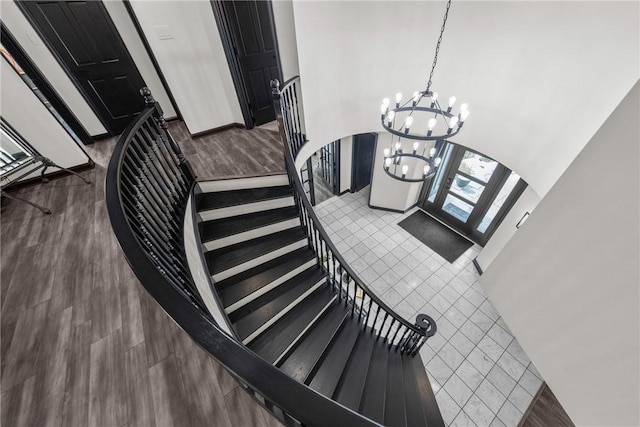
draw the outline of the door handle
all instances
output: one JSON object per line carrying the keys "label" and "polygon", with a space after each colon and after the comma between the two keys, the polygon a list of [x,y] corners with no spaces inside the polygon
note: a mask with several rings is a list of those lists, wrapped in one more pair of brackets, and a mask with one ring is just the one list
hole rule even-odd
{"label": "door handle", "polygon": [[453,178],[448,178],[445,185],[445,189],[449,190],[451,187],[453,180]]}

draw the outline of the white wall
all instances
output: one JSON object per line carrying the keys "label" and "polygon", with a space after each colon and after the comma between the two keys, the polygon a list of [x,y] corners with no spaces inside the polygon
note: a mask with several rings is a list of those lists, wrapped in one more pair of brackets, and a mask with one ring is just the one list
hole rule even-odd
{"label": "white wall", "polygon": [[351,190],[352,164],[352,159],[353,139],[352,135],[347,137],[341,138],[340,145],[340,193]]}
{"label": "white wall", "polygon": [[476,259],[482,270],[486,271],[511,238],[516,234],[518,230],[516,226],[523,217],[527,211],[531,214],[541,199],[529,185],[520,196],[480,253]]}
{"label": "white wall", "polygon": [[640,176],[638,168],[640,131],[640,84],[636,83],[631,91],[543,199],[527,221],[519,230],[481,278],[483,288],[576,425],[640,426],[640,286],[639,262],[640,258]]}
{"label": "white wall", "polygon": [[[133,0],[131,4],[168,84],[190,133],[194,134],[233,123],[244,123],[226,59],[210,3],[205,1],[153,1]],[[167,26],[173,38],[160,40],[155,28]]]}
{"label": "white wall", "polygon": [[177,117],[177,114],[171,103],[170,99],[160,79],[133,23],[122,1],[120,0],[103,1],[103,3],[106,9],[118,31],[136,66],[146,85],[151,91],[156,101],[160,103],[164,113],[164,117],[168,119]]}
{"label": "white wall", "polygon": [[[387,175],[382,166],[384,162],[384,149],[391,147],[391,134],[386,132],[378,134],[371,188],[370,201],[370,205],[374,207],[390,209],[398,211],[404,211],[412,206],[416,203],[422,183],[412,183],[410,184],[393,179]],[[415,166],[411,163],[412,159],[407,162],[412,172],[416,170]]]}
{"label": "white wall", "polygon": [[290,0],[277,0],[271,2],[273,12],[279,52],[281,63],[283,78],[285,81],[299,74],[299,69],[294,17],[293,12],[293,2]]}
{"label": "white wall", "polygon": [[[469,102],[471,113],[463,131],[453,140],[496,159],[523,177],[539,195],[544,195],[639,77],[639,2],[514,2],[470,1],[453,3],[450,13],[434,78],[434,87],[444,98],[455,94],[461,102]],[[300,154],[302,161],[323,145],[342,136],[382,130],[379,120],[379,106],[382,98],[392,96],[399,91],[407,95],[425,87],[444,10],[444,2],[381,1],[377,2],[341,1],[293,2],[295,26],[309,143]]]}
{"label": "white wall", "polygon": [[[0,83],[2,90],[0,94],[0,115],[29,143],[42,155],[49,158],[58,165],[66,168],[85,164],[89,162],[89,158],[46,108],[33,92],[4,59],[0,59]],[[54,168],[47,172],[58,170]]]}
{"label": "white wall", "polygon": [[55,90],[62,98],[90,135],[100,135],[106,133],[107,131],[66,73],[13,1],[0,1],[0,8],[2,20],[15,38],[31,59],[45,76]]}

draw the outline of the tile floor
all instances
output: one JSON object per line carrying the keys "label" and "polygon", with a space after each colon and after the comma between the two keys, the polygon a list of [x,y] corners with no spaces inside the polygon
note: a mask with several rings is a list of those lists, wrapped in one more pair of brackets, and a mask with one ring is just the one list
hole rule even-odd
{"label": "tile floor", "polygon": [[542,383],[541,377],[491,303],[484,295],[478,280],[479,276],[471,261],[482,249],[475,244],[452,265],[396,224],[416,210],[401,214],[368,208],[369,187],[357,193],[334,197],[316,206],[316,212],[337,248],[364,282],[377,291],[384,301],[408,320],[414,320],[418,313],[428,314],[436,320],[439,332],[422,347],[421,356],[431,379],[433,389],[445,422],[452,426],[516,426]]}

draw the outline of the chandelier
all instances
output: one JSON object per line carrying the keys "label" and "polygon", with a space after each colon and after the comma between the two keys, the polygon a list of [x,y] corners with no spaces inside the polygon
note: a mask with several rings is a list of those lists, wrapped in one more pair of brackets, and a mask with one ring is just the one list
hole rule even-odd
{"label": "chandelier", "polygon": [[386,173],[393,178],[405,182],[422,182],[434,176],[441,161],[440,153],[448,139],[458,134],[469,114],[468,104],[464,103],[460,105],[457,113],[452,112],[456,101],[455,95],[450,97],[444,109],[441,105],[438,94],[431,89],[432,79],[437,62],[440,47],[451,3],[449,0],[447,4],[441,29],[428,82],[425,90],[414,92],[413,96],[402,104],[403,97],[401,93],[396,94],[395,101],[395,108],[391,107],[389,98],[385,98],[380,108],[381,112],[381,121],[383,128],[391,134],[391,146],[384,149],[384,162],[383,166]]}

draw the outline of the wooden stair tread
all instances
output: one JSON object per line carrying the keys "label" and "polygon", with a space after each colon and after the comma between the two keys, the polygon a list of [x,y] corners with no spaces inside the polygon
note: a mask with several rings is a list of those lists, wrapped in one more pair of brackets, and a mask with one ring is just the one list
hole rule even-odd
{"label": "wooden stair tread", "polygon": [[347,317],[338,335],[331,345],[319,368],[308,385],[318,392],[330,398],[331,398],[346,367],[351,353],[360,333],[363,331],[362,327],[355,318]]}
{"label": "wooden stair tread", "polygon": [[249,342],[248,347],[258,354],[264,359],[270,363],[274,363],[277,359],[302,332],[330,301],[334,297],[334,293],[326,286],[322,286],[302,301],[294,308],[263,333],[250,343]]}
{"label": "wooden stair tread", "polygon": [[[404,356],[402,359],[402,363],[404,390],[404,396],[406,411],[406,423],[407,427],[417,427],[424,426],[426,421],[424,415],[421,397],[416,378],[418,374],[414,371],[415,367],[413,360],[410,356]],[[421,369],[424,370],[421,364],[417,366]]]}
{"label": "wooden stair tread", "polygon": [[248,270],[242,273],[216,283],[216,288],[225,308],[226,308],[283,276],[287,273],[314,259],[315,255],[308,247],[304,247]]}
{"label": "wooden stair tread", "polygon": [[425,420],[424,426],[432,427],[445,427],[445,424],[437,404],[437,402],[425,369],[424,368],[419,354],[411,359],[414,366],[413,373],[414,371],[418,391],[421,399]]}
{"label": "wooden stair tread", "polygon": [[228,315],[238,335],[242,341],[284,309],[324,278],[324,275],[319,267],[315,266],[306,270],[272,290]]}
{"label": "wooden stair tread", "polygon": [[215,274],[244,263],[258,257],[299,241],[305,238],[304,231],[300,226],[295,228],[289,229],[222,248],[206,252],[205,255],[210,274]]}
{"label": "wooden stair tread", "polygon": [[216,209],[261,201],[274,199],[291,196],[292,192],[291,188],[288,186],[283,186],[265,187],[214,192],[201,193],[196,196],[196,208],[198,212],[206,210]]}
{"label": "wooden stair tread", "polygon": [[280,365],[280,369],[288,375],[301,382],[305,382],[329,345],[338,332],[347,315],[347,311],[341,302],[335,301],[329,309],[324,313],[322,317],[290,354],[284,359]]}
{"label": "wooden stair tread", "polygon": [[368,369],[375,341],[375,337],[371,333],[370,328],[360,333],[350,357],[337,389],[334,394],[334,399],[345,406],[358,412],[367,376]]}
{"label": "wooden stair tread", "polygon": [[359,412],[371,419],[379,423],[383,423],[384,419],[387,369],[389,352],[386,344],[380,339],[374,344],[368,369],[364,390],[360,404],[360,408]]}
{"label": "wooden stair tread", "polygon": [[393,348],[388,352],[388,357],[386,389],[384,416],[384,422],[385,426],[394,427],[406,427],[406,416],[405,399],[404,395],[406,391],[403,379],[403,374],[402,355]]}
{"label": "wooden stair tread", "polygon": [[274,224],[291,219],[297,218],[297,210],[295,206],[286,207],[269,210],[213,220],[203,222],[199,224],[202,243],[227,237],[247,231],[252,230]]}

